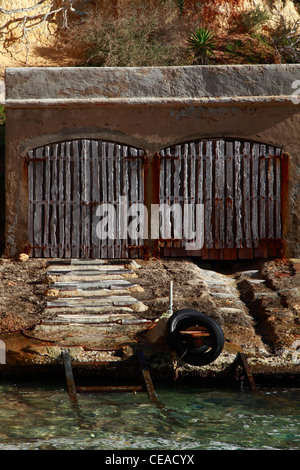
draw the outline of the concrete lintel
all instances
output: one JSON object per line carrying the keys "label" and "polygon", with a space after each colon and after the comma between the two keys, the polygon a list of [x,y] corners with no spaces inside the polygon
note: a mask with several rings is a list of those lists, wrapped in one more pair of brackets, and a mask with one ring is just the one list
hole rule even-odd
{"label": "concrete lintel", "polygon": [[233,65],[211,66],[159,67],[93,67],[89,68],[57,67],[41,67],[7,68],[5,77],[6,85],[6,105],[12,104],[12,100],[17,102],[34,100],[35,104],[40,101],[48,100],[62,102],[72,100],[83,101],[94,100],[114,102],[114,100],[129,102],[156,102],[167,101],[165,102],[199,100],[234,100],[238,97],[251,99],[255,98],[275,100],[296,95],[300,74],[300,64],[268,64],[264,65]]}
{"label": "concrete lintel", "polygon": [[281,103],[293,104],[293,95],[286,95],[284,96],[247,96],[225,97],[218,97],[180,98],[174,98],[170,99],[166,98],[108,98],[68,99],[28,99],[18,100],[10,99],[5,101],[5,108],[43,108],[74,107],[87,108],[96,106],[111,107],[115,106],[119,107],[150,106],[159,107],[190,106],[216,105],[225,104],[233,105],[244,104],[261,104],[265,103],[269,105]]}

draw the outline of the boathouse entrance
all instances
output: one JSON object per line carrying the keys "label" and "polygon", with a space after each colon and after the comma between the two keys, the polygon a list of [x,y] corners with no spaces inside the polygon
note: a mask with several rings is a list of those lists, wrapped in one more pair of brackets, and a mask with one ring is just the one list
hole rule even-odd
{"label": "boathouse entrance", "polygon": [[[282,229],[281,214],[283,166],[286,158],[280,149],[258,143],[219,139],[205,139],[165,148],[153,156],[147,157],[143,150],[111,142],[87,139],[83,139],[50,144],[28,152],[28,191],[29,203],[28,228],[31,253],[32,257],[103,259],[142,258],[156,254],[163,256],[199,256],[205,259],[229,259],[279,256],[282,245]],[[154,243],[149,243],[149,238],[154,233],[147,229],[153,220],[152,211],[158,201],[160,208],[170,208],[159,212],[159,232]],[[201,246],[190,248],[190,242],[184,233],[188,218],[192,234],[202,240]],[[198,220],[197,207],[201,207],[202,226]],[[137,224],[144,224],[143,230]],[[126,218],[126,228],[122,216]],[[187,208],[192,211],[187,215]]]}
{"label": "boathouse entrance", "polygon": [[[14,257],[24,252],[33,257],[102,259],[198,256],[203,259],[224,260],[263,258],[282,256],[296,258],[300,256],[299,175],[300,162],[299,143],[300,129],[298,89],[299,64],[253,65],[120,68],[7,68],[5,80],[6,89],[5,108],[6,113],[5,186],[6,207],[5,256]],[[198,241],[193,247],[193,235],[198,235]],[[161,206],[169,208],[162,214]],[[125,215],[127,224],[122,225]]]}

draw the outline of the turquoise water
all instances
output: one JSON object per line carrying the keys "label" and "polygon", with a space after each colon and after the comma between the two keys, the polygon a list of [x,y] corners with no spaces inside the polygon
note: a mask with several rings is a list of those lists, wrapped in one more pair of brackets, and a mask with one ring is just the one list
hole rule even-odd
{"label": "turquoise water", "polygon": [[13,384],[0,382],[0,450],[178,450],[292,450],[300,448],[300,389],[276,389],[262,390],[257,394],[245,391],[223,389],[157,388],[160,407],[152,403],[144,393],[83,394],[78,397],[79,409],[74,409],[64,387],[57,386],[47,387],[34,384]]}

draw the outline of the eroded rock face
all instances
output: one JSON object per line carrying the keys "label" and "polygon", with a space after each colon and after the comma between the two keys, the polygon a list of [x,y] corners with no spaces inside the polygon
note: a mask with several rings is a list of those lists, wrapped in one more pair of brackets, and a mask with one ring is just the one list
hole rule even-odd
{"label": "eroded rock face", "polygon": [[257,0],[253,6],[254,1],[248,0],[216,0],[212,0],[205,2],[197,0],[185,0],[185,16],[201,16],[203,18],[203,22],[218,30],[225,31],[232,26],[232,20],[237,17],[240,13],[247,11],[251,11],[256,7],[270,14],[270,18],[267,23],[271,26],[275,27],[282,22],[288,26],[293,25],[299,16],[298,11],[292,1],[288,0],[287,1],[277,0],[270,2],[263,0]]}

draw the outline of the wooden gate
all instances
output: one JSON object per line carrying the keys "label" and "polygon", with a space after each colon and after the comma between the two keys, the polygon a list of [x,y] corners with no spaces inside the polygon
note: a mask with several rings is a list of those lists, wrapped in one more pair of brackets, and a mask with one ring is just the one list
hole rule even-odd
{"label": "wooden gate", "polygon": [[[159,201],[159,205],[180,206],[182,211],[179,215],[171,211],[160,213],[160,224],[156,243],[161,256],[200,256],[205,259],[229,259],[280,256],[282,247],[282,186],[285,158],[280,149],[257,143],[218,139],[206,140],[182,144],[161,150],[157,158],[149,158],[146,165],[144,152],[138,149],[105,141],[83,139],[52,144],[30,151],[28,155],[29,237],[32,257],[85,258],[142,258],[149,254],[149,245],[139,233],[127,231],[122,224],[122,215],[128,216],[128,210],[133,205],[144,205],[144,167],[156,181],[147,181],[147,212],[151,211],[152,203]],[[203,232],[203,245],[192,249],[178,229],[185,226],[187,218],[184,205],[201,206],[204,219]],[[98,225],[105,226],[108,205],[113,212],[112,224],[107,223],[105,233],[99,236]],[[190,221],[192,230],[198,232],[197,215],[193,209]],[[152,174],[148,168],[153,165]]]}
{"label": "wooden gate", "polygon": [[[75,141],[56,143],[30,151],[28,155],[29,235],[32,257],[85,258],[134,258],[143,257],[143,239],[128,237],[121,224],[121,211],[127,212],[129,206],[134,203],[144,203],[143,151],[114,143],[95,140],[75,140]],[[106,236],[99,237],[97,230],[102,217],[103,226],[108,213],[98,210],[105,205],[114,212],[112,221],[116,227],[107,224]],[[120,195],[126,207],[120,207]]]}
{"label": "wooden gate", "polygon": [[[204,228],[202,249],[190,251],[186,249],[184,240],[160,239],[161,254],[165,256],[193,255],[208,259],[229,259],[279,256],[282,248],[281,236],[282,232],[281,210],[282,176],[282,162],[286,161],[280,149],[257,143],[214,139],[182,144],[161,151],[160,204],[175,202],[197,204],[203,204]],[[168,233],[173,233],[174,217],[163,222],[169,226]]]}

